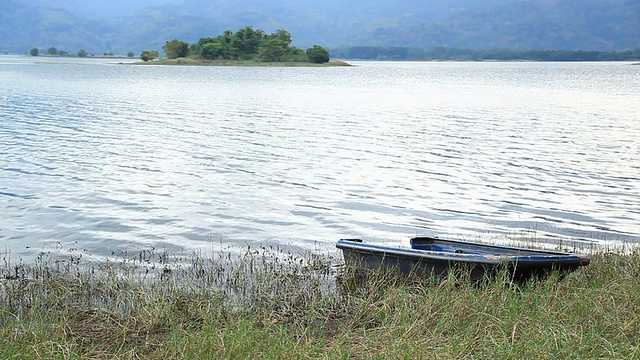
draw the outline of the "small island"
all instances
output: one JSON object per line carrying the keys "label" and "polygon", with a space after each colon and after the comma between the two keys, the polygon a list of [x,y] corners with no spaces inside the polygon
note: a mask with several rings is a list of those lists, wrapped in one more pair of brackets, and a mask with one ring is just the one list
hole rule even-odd
{"label": "small island", "polygon": [[292,38],[289,32],[281,29],[269,34],[247,25],[235,32],[228,30],[215,37],[203,37],[196,43],[191,44],[177,39],[167,41],[163,47],[166,57],[161,59],[157,50],[143,50],[140,55],[141,62],[133,63],[137,65],[188,65],[205,66],[209,65],[220,66],[351,66],[348,62],[337,60],[331,60],[328,50],[319,45],[314,45],[305,51],[295,46],[291,46]]}

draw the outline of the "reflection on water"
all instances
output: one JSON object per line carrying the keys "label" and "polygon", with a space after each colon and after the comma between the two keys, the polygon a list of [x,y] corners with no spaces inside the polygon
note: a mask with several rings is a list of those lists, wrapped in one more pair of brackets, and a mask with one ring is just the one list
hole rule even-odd
{"label": "reflection on water", "polygon": [[25,254],[57,243],[84,248],[95,254],[106,254],[114,249],[156,247],[173,249],[203,246],[212,240],[232,243],[275,242],[306,249],[329,248],[340,237],[360,237],[373,241],[404,244],[409,236],[423,234],[485,239],[534,236],[542,241],[640,242],[640,100],[640,68],[618,63],[363,63],[351,68],[155,67],[41,64],[0,57],[0,210],[4,214],[0,238],[11,251]]}

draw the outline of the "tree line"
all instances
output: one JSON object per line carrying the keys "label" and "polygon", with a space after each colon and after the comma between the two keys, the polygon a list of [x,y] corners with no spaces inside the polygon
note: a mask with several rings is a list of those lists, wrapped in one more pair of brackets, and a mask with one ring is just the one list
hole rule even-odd
{"label": "tree line", "polygon": [[[252,60],[260,62],[302,62],[325,63],[330,60],[330,54],[325,48],[319,45],[315,45],[305,51],[295,46],[291,46],[292,38],[288,31],[280,29],[270,34],[247,25],[235,32],[228,30],[217,36],[200,38],[198,42],[190,44],[184,41],[174,39],[166,42],[162,49],[165,53],[167,58],[172,59],[183,57],[189,57],[202,60]],[[144,50],[140,56],[143,61],[149,61],[159,57],[159,52],[152,50]]]}
{"label": "tree line", "polygon": [[446,47],[435,47],[429,50],[407,47],[354,46],[333,51],[340,57],[350,59],[383,60],[468,60],[472,61],[493,60],[501,60],[505,61],[514,60],[547,61],[631,61],[640,60],[640,49],[619,51],[575,50],[535,50],[521,51],[499,50],[485,50],[465,49]]}
{"label": "tree line", "polygon": [[[83,58],[89,56],[95,56],[95,54],[90,54],[83,49],[78,50],[77,53],[70,53],[66,51],[61,49],[57,49],[56,47],[51,47],[47,49],[46,55],[50,56],[71,57],[78,57]],[[36,47],[30,49],[29,54],[32,56],[40,56],[40,50]],[[129,51],[127,56],[131,58],[135,56],[134,51]],[[104,52],[102,56],[113,56],[114,54],[110,52]]]}

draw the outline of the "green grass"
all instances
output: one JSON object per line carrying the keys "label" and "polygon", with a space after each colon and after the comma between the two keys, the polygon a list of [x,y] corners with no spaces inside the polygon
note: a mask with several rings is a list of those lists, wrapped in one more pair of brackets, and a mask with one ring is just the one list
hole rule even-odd
{"label": "green grass", "polygon": [[297,255],[273,248],[259,248],[235,256],[228,252],[195,253],[182,256],[146,251],[109,261],[83,262],[80,257],[44,254],[28,264],[3,261],[0,291],[0,358],[43,359],[117,358],[122,359],[224,358],[303,359],[401,359],[438,358],[547,359],[640,358],[640,251],[612,253],[602,251],[593,254],[591,264],[561,279],[559,275],[518,285],[511,283],[505,273],[479,284],[461,283],[451,278],[435,284],[429,281],[402,281],[386,274],[374,274],[364,278],[340,267],[341,256]]}
{"label": "green grass", "polygon": [[339,66],[352,66],[348,63],[340,60],[333,60],[328,63],[318,64],[309,62],[295,61],[269,62],[259,62],[252,60],[200,60],[189,58],[179,58],[175,59],[161,59],[153,61],[141,62],[132,63],[138,65],[173,65],[196,66],[246,66],[289,67],[316,67]]}

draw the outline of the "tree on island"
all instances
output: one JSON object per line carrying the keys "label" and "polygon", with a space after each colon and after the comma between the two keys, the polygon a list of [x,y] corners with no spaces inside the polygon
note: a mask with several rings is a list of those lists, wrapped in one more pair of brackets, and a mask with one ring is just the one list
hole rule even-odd
{"label": "tree on island", "polygon": [[168,42],[167,40],[163,48],[164,51],[168,59],[174,59],[180,57],[187,57],[189,49],[189,44],[185,42],[177,40],[178,39],[174,39]]}
{"label": "tree on island", "polygon": [[247,26],[240,29],[232,36],[231,41],[231,45],[238,50],[238,54],[246,55],[255,54],[258,52],[258,48],[263,38],[264,34],[262,30],[254,30],[251,26]]}
{"label": "tree on island", "polygon": [[135,54],[134,53],[133,51],[129,51],[127,55],[127,57],[132,58],[133,58]]}
{"label": "tree on island", "polygon": [[35,47],[30,49],[30,55],[33,56],[38,56],[39,54],[39,49]]}
{"label": "tree on island", "polygon": [[54,47],[50,47],[47,51],[47,54],[50,55],[56,55],[58,54],[58,50]]}
{"label": "tree on island", "polygon": [[283,41],[277,37],[273,37],[263,42],[258,49],[258,53],[256,55],[256,60],[266,62],[274,62],[281,61],[282,57],[285,55],[286,51],[283,47]]}
{"label": "tree on island", "polygon": [[141,60],[145,61],[145,62],[153,60],[159,57],[159,55],[158,51],[153,50],[149,51],[150,50],[144,50],[146,51],[142,51],[140,56]]}
{"label": "tree on island", "polygon": [[87,57],[87,53],[84,49],[80,49],[77,54],[78,57],[82,58]]}
{"label": "tree on island", "polygon": [[311,62],[316,63],[326,63],[330,60],[330,56],[328,51],[324,48],[323,47],[318,45],[315,45],[311,48],[307,49],[306,54],[307,52],[307,56]]}
{"label": "tree on island", "polygon": [[[287,30],[279,29],[270,34],[265,34],[262,30],[254,29],[249,25],[234,32],[227,30],[220,35],[213,37],[202,37],[197,43],[189,45],[182,41],[175,39],[167,42],[163,48],[168,58],[189,56],[195,59],[210,60],[252,60],[260,62],[278,62],[287,61],[323,63],[329,60],[328,51],[317,44],[311,52],[306,52],[299,48],[291,46],[292,36]],[[314,56],[313,60],[306,55],[310,53]]]}
{"label": "tree on island", "polygon": [[204,59],[210,60],[217,59],[223,57],[224,48],[221,43],[213,42],[203,44],[200,48],[199,55]]}
{"label": "tree on island", "polygon": [[280,40],[283,48],[285,50],[289,49],[290,45],[292,41],[291,35],[288,31],[280,29],[276,30],[273,34],[267,36],[267,39],[272,39],[274,38]]}

